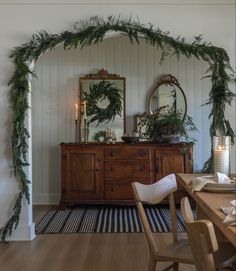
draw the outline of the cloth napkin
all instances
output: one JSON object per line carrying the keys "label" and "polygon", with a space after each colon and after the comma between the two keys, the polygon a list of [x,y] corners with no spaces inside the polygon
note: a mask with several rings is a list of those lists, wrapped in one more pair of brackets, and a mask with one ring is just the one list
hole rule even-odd
{"label": "cloth napkin", "polygon": [[213,176],[205,176],[197,177],[191,180],[192,192],[197,191],[201,191],[204,186],[208,183],[217,183],[221,184],[225,183],[230,183],[230,178],[226,175],[222,173],[218,173],[218,172]]}
{"label": "cloth napkin", "polygon": [[221,209],[226,215],[225,219],[224,219],[223,223],[230,225],[236,225],[236,200],[234,200],[230,202],[232,206],[230,207],[221,207]]}

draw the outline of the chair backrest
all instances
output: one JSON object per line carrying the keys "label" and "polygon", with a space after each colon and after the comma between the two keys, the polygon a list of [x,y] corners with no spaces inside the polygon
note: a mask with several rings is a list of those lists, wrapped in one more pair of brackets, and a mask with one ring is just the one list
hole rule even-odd
{"label": "chair backrest", "polygon": [[133,190],[136,203],[144,229],[147,239],[148,243],[151,253],[156,254],[158,251],[155,241],[154,241],[150,226],[142,203],[153,204],[157,204],[162,201],[165,197],[169,196],[169,201],[171,213],[172,224],[173,234],[173,238],[175,241],[179,240],[179,236],[177,228],[176,210],[175,207],[173,192],[175,192],[177,189],[176,179],[174,173],[165,177],[159,181],[153,184],[146,185],[136,182],[132,183]]}
{"label": "chair backrest", "polygon": [[213,254],[218,248],[217,240],[215,234],[213,224],[208,220],[202,220],[194,221],[190,205],[188,200],[189,199],[185,198],[181,200],[181,211],[184,218],[187,232],[189,241],[194,259],[197,271],[207,270],[208,271],[214,271],[216,270],[214,261]]}
{"label": "chair backrest", "polygon": [[186,223],[194,222],[194,217],[189,201],[187,197],[183,197],[181,200],[181,212],[185,222]]}

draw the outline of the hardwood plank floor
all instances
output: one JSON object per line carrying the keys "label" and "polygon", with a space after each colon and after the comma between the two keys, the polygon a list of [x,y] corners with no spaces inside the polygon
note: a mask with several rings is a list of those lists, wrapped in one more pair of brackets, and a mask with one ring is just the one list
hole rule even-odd
{"label": "hardwood plank floor", "polygon": [[[148,270],[148,259],[149,261],[148,247],[143,233],[135,233],[99,234],[83,234],[49,235],[37,235],[36,239],[31,242],[13,242],[6,244],[0,243],[0,271],[144,271]],[[155,234],[155,238],[159,247],[161,247],[171,242],[171,234],[166,233]],[[38,211],[34,213],[35,221],[38,221],[49,207],[43,207],[37,208]],[[180,271],[189,271],[196,270],[192,265],[180,265]],[[158,271],[169,264],[160,263],[155,270]]]}
{"label": "hardwood plank floor", "polygon": [[[31,242],[12,242],[8,244],[0,244],[0,270],[3,271],[88,271],[134,271],[143,271],[147,270],[148,262],[148,249],[144,234],[140,233],[122,233],[118,234],[89,234],[55,235],[39,235]],[[170,242],[171,238],[170,234],[161,233],[154,235],[160,247]],[[181,265],[180,271],[186,271],[195,270],[191,265]],[[161,270],[166,264],[160,263],[156,270]]]}

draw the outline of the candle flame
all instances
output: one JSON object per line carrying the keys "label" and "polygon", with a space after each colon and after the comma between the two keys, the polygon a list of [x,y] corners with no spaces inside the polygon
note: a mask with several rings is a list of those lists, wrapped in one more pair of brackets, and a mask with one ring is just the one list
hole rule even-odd
{"label": "candle flame", "polygon": [[77,110],[78,108],[78,104],[76,102],[75,106]]}

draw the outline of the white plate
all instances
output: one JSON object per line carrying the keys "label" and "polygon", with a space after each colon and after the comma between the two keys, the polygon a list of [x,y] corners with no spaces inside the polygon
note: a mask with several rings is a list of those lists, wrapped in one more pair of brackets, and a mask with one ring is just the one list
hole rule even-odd
{"label": "white plate", "polygon": [[235,182],[233,183],[208,183],[204,186],[206,187],[213,188],[222,188],[235,189],[236,191],[236,184]]}
{"label": "white plate", "polygon": [[236,192],[236,188],[234,187],[227,187],[229,188],[221,187],[206,187],[205,185],[204,190],[204,191],[218,193],[231,193]]}

